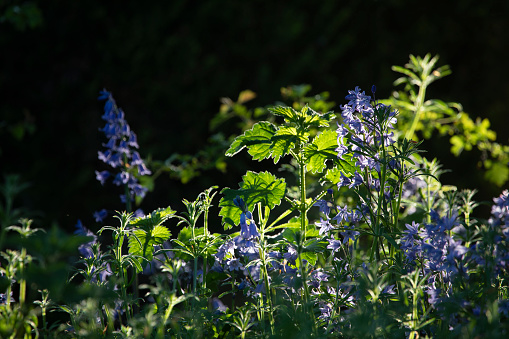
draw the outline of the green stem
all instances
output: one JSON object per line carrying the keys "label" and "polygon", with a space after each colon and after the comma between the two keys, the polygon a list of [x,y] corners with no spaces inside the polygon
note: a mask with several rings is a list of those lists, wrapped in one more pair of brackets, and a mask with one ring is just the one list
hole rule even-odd
{"label": "green stem", "polygon": [[407,131],[404,137],[408,140],[412,140],[416,128],[419,121],[420,121],[420,117],[423,111],[422,109],[424,102],[425,94],[427,85],[426,85],[425,81],[422,81],[420,86],[419,89],[418,95],[414,103],[415,110],[414,113],[414,117],[412,123],[410,127]]}
{"label": "green stem", "polygon": [[[24,305],[26,297],[26,282],[25,278],[21,278],[23,279],[20,279],[20,283],[19,302],[21,307]],[[24,270],[25,260],[27,255],[26,250],[27,249],[23,247],[21,250],[21,255],[20,268],[21,276],[25,275],[24,274]],[[10,295],[7,295],[7,299],[10,299]]]}
{"label": "green stem", "polygon": [[[196,296],[197,278],[198,260],[198,256],[196,255],[195,254],[194,261],[194,271],[193,288],[193,292]],[[194,302],[194,297],[193,300]]]}
{"label": "green stem", "polygon": [[301,200],[300,208],[301,230],[302,233],[305,241],[306,238],[307,217],[306,194],[306,181],[305,164],[301,156],[299,162],[299,180]]}

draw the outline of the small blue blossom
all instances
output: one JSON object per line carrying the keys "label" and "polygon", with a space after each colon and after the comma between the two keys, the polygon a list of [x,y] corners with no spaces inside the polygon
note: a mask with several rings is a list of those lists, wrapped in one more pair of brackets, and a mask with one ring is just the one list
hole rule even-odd
{"label": "small blue blossom", "polygon": [[312,270],[309,283],[312,287],[317,288],[319,288],[321,283],[321,282],[328,281],[328,279],[329,275],[321,270],[322,269],[317,269],[313,271]]}
{"label": "small blue blossom", "polygon": [[240,219],[240,226],[241,228],[240,237],[247,240],[251,240],[257,238],[259,238],[260,235],[257,229],[257,227],[253,219],[251,212],[247,211],[249,212],[242,213]]}
{"label": "small blue blossom", "polygon": [[93,239],[90,241],[86,243],[82,244],[78,247],[78,250],[83,257],[88,258],[92,257],[93,256],[92,245],[96,243],[97,241],[97,236],[83,225],[81,221],[82,220],[78,220],[76,226],[75,224],[76,230],[74,234],[82,236],[92,237]]}
{"label": "small blue blossom", "polygon": [[298,254],[296,249],[292,246],[288,246],[287,251],[287,252],[283,254],[284,259],[291,264],[294,265],[296,264],[296,259],[298,258]]}
{"label": "small blue blossom", "polygon": [[330,223],[329,219],[324,220],[323,218],[320,218],[320,222],[315,222],[315,225],[319,227],[319,234],[322,235],[327,234],[331,231],[330,230],[334,229],[334,226]]}
{"label": "small blue blossom", "polygon": [[328,241],[329,243],[327,247],[327,249],[331,249],[334,253],[335,252],[341,247],[341,241],[333,239],[329,239]]}
{"label": "small blue blossom", "polygon": [[344,226],[345,231],[340,231],[340,233],[343,237],[343,244],[348,244],[349,242],[349,240],[352,240],[354,242],[355,242],[355,238],[361,234],[359,232],[354,230],[354,226]]}
{"label": "small blue blossom", "polygon": [[319,199],[318,201],[313,204],[313,206],[315,206],[319,207],[319,211],[324,214],[328,217],[332,208],[334,207],[334,204],[331,202],[323,199]]}
{"label": "small blue blossom", "polygon": [[95,219],[95,221],[100,223],[104,221],[102,220],[107,217],[108,213],[106,209],[102,209],[99,211],[95,211],[93,215]]}

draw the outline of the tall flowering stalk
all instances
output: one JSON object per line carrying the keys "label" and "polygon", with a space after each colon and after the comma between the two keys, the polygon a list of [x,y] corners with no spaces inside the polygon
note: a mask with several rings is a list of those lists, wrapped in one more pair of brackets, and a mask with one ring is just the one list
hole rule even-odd
{"label": "tall flowering stalk", "polygon": [[[398,230],[398,223],[403,184],[409,179],[418,175],[418,171],[412,170],[409,163],[413,163],[409,156],[417,152],[418,144],[404,140],[398,145],[395,140],[393,131],[396,120],[396,112],[389,106],[375,102],[358,87],[345,97],[349,102],[345,105],[341,106],[343,122],[337,126],[338,144],[338,157],[343,160],[355,159],[355,170],[349,173],[342,172],[337,188],[347,187],[354,190],[359,198],[360,202],[356,209],[362,220],[368,227],[367,233],[373,237],[370,259],[380,260],[381,254],[393,256],[395,244],[394,232]],[[374,85],[372,90],[373,96],[376,89]],[[384,243],[391,249],[386,249]]]}
{"label": "tall flowering stalk", "polygon": [[151,174],[151,172],[146,166],[137,150],[139,148],[136,135],[131,129],[129,125],[125,119],[125,115],[122,109],[118,107],[111,93],[105,90],[100,92],[99,100],[106,100],[102,117],[106,124],[101,130],[109,141],[103,144],[104,150],[98,152],[98,158],[105,163],[115,169],[115,171],[96,171],[96,178],[103,185],[109,178],[113,179],[113,184],[120,186],[124,186],[124,192],[120,197],[122,202],[125,203],[127,212],[132,212],[132,203],[136,197],[143,198],[147,192],[147,188],[141,185],[137,179],[137,175],[142,176]]}

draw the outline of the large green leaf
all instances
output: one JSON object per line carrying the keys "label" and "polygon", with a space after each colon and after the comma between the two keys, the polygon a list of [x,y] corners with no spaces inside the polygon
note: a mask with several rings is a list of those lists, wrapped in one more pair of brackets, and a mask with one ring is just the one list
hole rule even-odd
{"label": "large green leaf", "polygon": [[226,156],[232,156],[240,152],[243,148],[247,147],[248,153],[252,156],[254,160],[261,160],[267,158],[271,155],[271,147],[273,143],[272,138],[276,132],[276,127],[271,123],[263,121],[254,125],[251,130],[247,130],[244,134],[237,137],[232,143],[230,147],[226,152]]}
{"label": "large green leaf", "polygon": [[295,143],[300,140],[305,142],[307,139],[307,135],[299,135],[295,127],[280,127],[272,138],[271,155],[274,159],[274,163],[277,163],[282,156],[289,154],[291,150],[295,147]]}
{"label": "large green leaf", "polygon": [[313,173],[322,172],[326,167],[325,160],[333,160],[337,159],[337,152],[336,150],[338,146],[337,139],[337,132],[330,130],[324,130],[323,132],[313,139],[312,143],[305,147],[304,152],[305,157],[306,161],[306,165],[308,170]]}
{"label": "large green leaf", "polygon": [[146,259],[143,263],[145,265],[149,261],[153,260],[154,245],[160,245],[170,238],[171,233],[166,227],[161,225],[157,225],[150,230],[138,229],[133,231],[133,234],[129,236],[128,245],[129,243],[129,253],[140,256]]}
{"label": "large green leaf", "polygon": [[137,218],[132,220],[129,224],[135,227],[140,227],[145,230],[148,231],[154,227],[160,225],[167,220],[175,216],[175,211],[171,209],[171,206],[166,208],[160,208],[155,210],[148,215]]}
{"label": "large green leaf", "polygon": [[281,157],[290,153],[291,149],[295,147],[295,143],[300,140],[305,142],[307,139],[307,133],[303,133],[299,134],[295,127],[277,127],[268,122],[261,122],[254,125],[252,129],[247,131],[242,135],[238,136],[232,143],[225,155],[232,156],[238,153],[244,148],[248,148],[248,153],[252,156],[254,160],[262,160],[270,157],[274,158],[274,163],[277,163]]}
{"label": "large green leaf", "polygon": [[331,120],[335,118],[335,114],[328,112],[324,114],[319,113],[315,111],[307,106],[304,106],[300,112],[297,111],[290,107],[277,106],[277,107],[269,108],[269,111],[276,115],[284,117],[287,124],[293,125],[300,129],[305,130],[312,126],[321,127],[328,127]]}
{"label": "large green leaf", "polygon": [[280,204],[281,199],[284,198],[286,187],[285,179],[278,179],[269,172],[256,173],[249,170],[243,177],[243,181],[239,185],[239,189],[224,188],[220,193],[224,195],[218,204],[221,209],[219,215],[223,217],[223,223],[226,230],[236,225],[240,222],[240,216],[242,212],[238,207],[234,205],[233,201],[236,196],[241,197],[244,201],[248,210],[252,211],[256,203],[261,203],[271,209]]}

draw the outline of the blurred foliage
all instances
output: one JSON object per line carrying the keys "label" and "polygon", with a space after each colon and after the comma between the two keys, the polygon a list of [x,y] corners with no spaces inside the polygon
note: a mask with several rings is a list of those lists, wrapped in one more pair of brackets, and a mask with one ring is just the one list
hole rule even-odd
{"label": "blurred foliage", "polygon": [[28,28],[32,29],[41,25],[43,21],[42,14],[38,6],[34,1],[2,0],[0,3],[0,24],[7,22],[13,25],[17,30],[22,31],[26,30]]}

